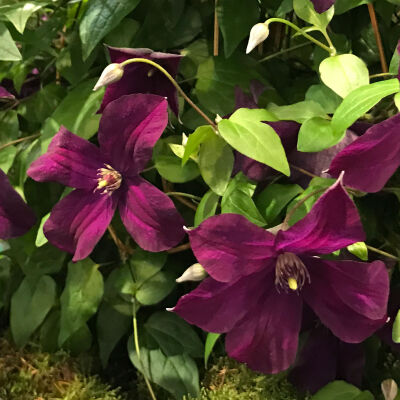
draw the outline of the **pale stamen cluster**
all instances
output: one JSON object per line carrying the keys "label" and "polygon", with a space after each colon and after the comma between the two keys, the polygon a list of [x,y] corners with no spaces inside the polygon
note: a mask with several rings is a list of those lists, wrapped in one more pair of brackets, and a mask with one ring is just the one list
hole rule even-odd
{"label": "pale stamen cluster", "polygon": [[106,194],[110,195],[121,186],[122,178],[120,173],[113,168],[108,164],[104,164],[106,168],[101,168],[97,170],[97,174],[98,178],[97,180],[98,184],[94,191],[102,190],[101,194]]}

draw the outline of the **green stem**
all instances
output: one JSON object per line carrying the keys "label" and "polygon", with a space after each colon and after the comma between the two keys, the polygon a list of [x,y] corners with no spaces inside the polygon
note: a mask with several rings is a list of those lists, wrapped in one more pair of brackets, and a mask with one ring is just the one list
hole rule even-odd
{"label": "green stem", "polygon": [[389,72],[384,72],[386,73],[382,73],[374,74],[369,76],[370,79],[382,77],[393,76],[397,75]]}
{"label": "green stem", "polygon": [[268,56],[258,61],[261,62],[259,63],[267,61],[274,58],[286,53],[290,52],[309,45],[312,43],[307,42],[291,47],[287,48],[275,53]]}
{"label": "green stem", "polygon": [[165,193],[169,196],[178,196],[190,198],[197,201],[201,201],[201,197],[186,193],[182,192],[167,192]]}
{"label": "green stem", "polygon": [[145,63],[151,65],[163,73],[174,86],[181,95],[192,108],[194,108],[197,113],[204,119],[215,129],[217,129],[216,125],[197,105],[187,96],[180,86],[170,74],[163,67],[156,63],[151,60],[143,58],[134,58],[123,61],[120,65],[122,68],[129,64],[139,62]]}
{"label": "green stem", "polygon": [[322,29],[321,32],[327,41],[329,46],[331,50],[330,56],[335,56],[336,54],[336,49],[333,44],[331,40],[329,35],[328,34],[326,29]]}
{"label": "green stem", "polygon": [[[315,44],[327,51],[331,56],[336,55],[336,50],[333,46],[329,47],[324,44],[310,35],[306,33],[300,28],[296,25],[291,22],[281,18],[269,18],[265,23],[268,27],[268,25],[273,22],[277,22],[282,23],[287,25]],[[329,44],[330,40],[330,38],[328,42]]]}
{"label": "green stem", "polygon": [[397,261],[400,261],[400,258],[393,255],[384,251],[368,245],[366,245],[367,249],[371,251],[387,257],[393,259]]}
{"label": "green stem", "polygon": [[0,151],[7,147],[11,146],[18,143],[28,140],[33,139],[40,137],[40,134],[35,134],[33,135],[32,135],[22,138],[12,141],[0,146]]}

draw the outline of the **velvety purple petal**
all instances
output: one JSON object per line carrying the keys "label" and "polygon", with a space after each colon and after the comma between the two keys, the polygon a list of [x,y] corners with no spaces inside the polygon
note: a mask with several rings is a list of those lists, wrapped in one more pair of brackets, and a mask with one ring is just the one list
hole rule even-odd
{"label": "velvety purple petal", "polygon": [[365,236],[356,206],[351,199],[344,188],[340,180],[333,184],[319,199],[314,205],[310,212],[301,220],[285,231],[279,231],[276,238],[276,249],[285,252],[316,254],[328,254],[356,242],[364,241]]}
{"label": "velvety purple petal", "polygon": [[302,308],[302,299],[296,293],[280,294],[273,288],[265,292],[264,298],[258,302],[256,306],[248,310],[248,314],[226,335],[226,350],[229,356],[248,365],[251,369],[270,374],[286,370],[295,360],[298,344],[298,337],[301,324]]}
{"label": "velvety purple petal", "polygon": [[107,106],[104,111],[100,122],[98,138],[100,145],[101,151],[108,155],[111,161],[112,167],[129,176],[134,176],[142,171],[152,156],[153,147],[162,134],[168,122],[167,101],[162,97],[154,95],[144,94],[132,94],[134,95],[124,96],[114,101]]}
{"label": "velvety purple petal", "polygon": [[176,209],[173,202],[167,195],[151,184],[140,177],[130,179],[126,184],[127,186],[126,192],[122,196],[119,207],[122,220],[127,230],[139,246],[145,250],[153,252],[158,252],[169,249],[177,245],[184,238],[184,231],[183,229],[184,221]]}
{"label": "velvety purple petal", "polygon": [[70,193],[59,202],[54,207],[49,218],[44,225],[44,233],[49,242],[60,249],[74,254],[73,261],[78,261],[85,258],[90,254],[97,243],[103,235],[111,221],[118,202],[118,191],[110,195],[78,189]]}
{"label": "velvety purple petal", "polygon": [[349,343],[358,343],[364,340],[384,324],[386,316],[389,287],[389,278],[384,264],[380,261],[375,261],[371,263],[365,263],[350,261],[330,261],[312,257],[302,257],[311,277],[311,284],[306,284],[302,290],[303,297],[320,319],[322,323],[330,329],[334,335]]}
{"label": "velvety purple petal", "polygon": [[315,9],[318,13],[322,13],[328,10],[335,2],[335,0],[311,0],[313,4]]}
{"label": "velvety purple petal", "polygon": [[[178,98],[176,89],[170,81],[159,71],[148,64],[138,62],[127,65],[124,69],[124,75],[119,81],[112,84],[107,87],[100,110],[102,112],[108,103],[121,97],[122,96],[137,93],[149,93],[159,95],[167,98],[172,111],[177,115],[179,111],[178,104]],[[175,78],[178,72],[179,65],[182,55],[154,52],[149,49],[137,49],[108,47],[109,52],[112,63],[120,63],[131,58],[143,58],[151,60],[159,64],[168,71],[171,76]]]}
{"label": "velvety purple petal", "polygon": [[31,164],[27,172],[28,176],[35,180],[40,182],[55,181],[64,185],[80,189],[94,189],[97,185],[97,170],[103,167],[106,159],[101,154],[98,147],[74,134],[70,132],[62,126],[49,145],[47,153],[41,156]]}
{"label": "velvety purple petal", "polygon": [[208,332],[221,333],[229,332],[249,311],[255,305],[266,289],[274,290],[273,285],[274,279],[272,274],[263,271],[258,273],[245,277],[239,279],[234,282],[224,283],[216,281],[211,278],[207,278],[194,290],[180,298],[177,304],[172,310],[184,319],[191,324],[195,325]]}
{"label": "velvety purple petal", "polygon": [[36,220],[35,216],[30,208],[26,204],[17,192],[11,186],[5,173],[0,168],[0,239],[8,239],[23,235],[35,224]]}
{"label": "velvety purple petal", "polygon": [[365,192],[377,192],[381,190],[389,179],[400,165],[400,142],[398,139],[398,133],[400,129],[400,113],[388,119],[375,125],[370,128],[360,137],[340,152],[333,160],[328,171],[331,176],[336,177],[344,170],[344,184]]}
{"label": "velvety purple petal", "polygon": [[224,282],[234,281],[239,277],[251,274],[266,267],[270,258],[276,256],[273,247],[274,239],[274,235],[248,221],[245,217],[237,214],[221,214],[207,219],[196,228],[188,232],[192,249],[200,264],[203,266],[210,276],[219,281]]}
{"label": "velvety purple petal", "polygon": [[4,87],[0,86],[0,99],[14,99],[15,97],[14,95],[7,91]]}

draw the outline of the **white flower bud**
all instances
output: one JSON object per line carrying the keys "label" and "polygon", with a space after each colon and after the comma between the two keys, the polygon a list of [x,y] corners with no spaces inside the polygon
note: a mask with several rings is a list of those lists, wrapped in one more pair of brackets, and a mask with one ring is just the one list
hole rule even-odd
{"label": "white flower bud", "polygon": [[95,91],[102,87],[103,87],[120,80],[122,78],[124,71],[120,64],[115,63],[111,63],[113,64],[108,65],[103,71],[99,79],[93,89],[93,91]]}
{"label": "white flower bud", "polygon": [[184,133],[182,133],[182,146],[185,147],[187,143],[188,139],[188,136]]}
{"label": "white flower bud", "polygon": [[266,40],[269,35],[269,30],[268,26],[264,23],[258,23],[252,27],[246,51],[246,54],[249,54],[254,48],[265,40]]}
{"label": "white flower bud", "polygon": [[204,279],[207,275],[207,274],[204,268],[198,263],[191,265],[179,278],[175,279],[177,283],[181,283],[187,281],[200,281]]}

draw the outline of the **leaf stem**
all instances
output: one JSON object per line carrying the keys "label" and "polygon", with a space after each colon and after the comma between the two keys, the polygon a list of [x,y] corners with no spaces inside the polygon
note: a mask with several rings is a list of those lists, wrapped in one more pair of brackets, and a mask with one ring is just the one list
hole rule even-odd
{"label": "leaf stem", "polygon": [[156,63],[151,60],[143,58],[134,58],[123,61],[120,65],[122,68],[129,64],[138,62],[145,63],[151,65],[163,73],[174,86],[181,95],[190,106],[209,124],[215,129],[217,129],[217,125],[193,102],[186,94],[175,80],[163,67]]}
{"label": "leaf stem", "polygon": [[309,45],[311,44],[310,42],[306,42],[304,43],[287,48],[274,53],[258,61],[259,62],[261,63],[269,60],[279,56],[286,53],[290,52]]}
{"label": "leaf stem", "polygon": [[[312,42],[320,47],[325,50],[332,56],[336,55],[336,50],[333,46],[332,44],[332,47],[327,46],[321,42],[310,35],[306,33],[300,28],[296,25],[291,22],[281,18],[271,18],[267,20],[266,20],[265,24],[268,26],[269,24],[273,22],[277,22],[282,23],[287,25]],[[330,38],[328,42],[331,46],[331,43]],[[321,31],[323,34],[325,33]]]}
{"label": "leaf stem", "polygon": [[367,249],[371,251],[387,257],[393,259],[397,261],[400,261],[400,258],[393,255],[382,250],[376,248],[369,245],[366,245]]}
{"label": "leaf stem", "polygon": [[382,73],[374,74],[369,76],[370,79],[389,76],[393,76],[397,75],[389,72],[384,72]]}
{"label": "leaf stem", "polygon": [[180,196],[190,198],[194,200],[199,201],[201,200],[201,197],[186,193],[182,192],[167,192],[165,193],[169,196]]}
{"label": "leaf stem", "polygon": [[169,254],[173,254],[188,250],[191,247],[189,242],[184,244],[183,244],[176,247],[170,249],[166,251]]}
{"label": "leaf stem", "polygon": [[36,134],[28,136],[12,141],[0,146],[0,151],[7,147],[11,146],[18,143],[32,139],[34,139],[40,137],[40,134]]}
{"label": "leaf stem", "polygon": [[127,257],[127,255],[132,255],[134,251],[131,247],[125,245],[118,237],[115,230],[111,224],[107,227],[107,229],[110,234],[110,235],[118,249],[121,257],[121,259],[125,261]]}

